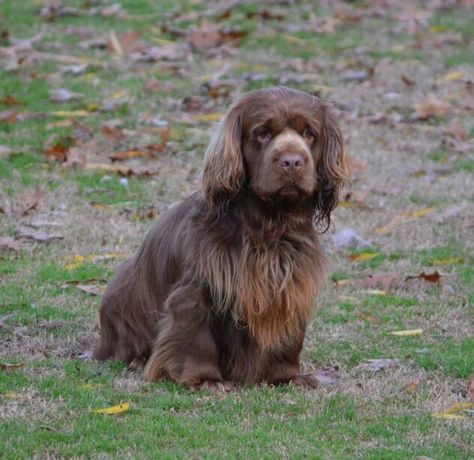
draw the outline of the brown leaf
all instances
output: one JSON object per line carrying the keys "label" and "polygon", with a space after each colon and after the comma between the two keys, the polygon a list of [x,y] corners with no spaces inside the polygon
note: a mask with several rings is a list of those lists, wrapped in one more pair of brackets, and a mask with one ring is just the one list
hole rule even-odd
{"label": "brown leaf", "polygon": [[99,163],[87,163],[84,165],[84,169],[88,170],[108,172],[117,173],[123,176],[129,177],[134,176],[152,176],[158,174],[158,170],[145,167],[133,167],[120,165]]}
{"label": "brown leaf", "polygon": [[440,212],[431,213],[427,215],[427,219],[432,222],[439,224],[441,224],[461,214],[466,208],[466,204],[459,204],[461,205],[456,205],[449,207],[444,210]]}
{"label": "brown leaf", "polygon": [[401,78],[402,82],[408,87],[413,87],[415,85],[415,81],[411,79],[404,74],[402,74],[400,78]]}
{"label": "brown leaf", "polygon": [[0,361],[0,370],[2,370],[6,371],[20,368],[24,367],[24,363],[17,363],[13,364],[9,363],[1,363]]}
{"label": "brown leaf", "polygon": [[399,366],[400,362],[398,359],[388,359],[381,358],[377,359],[369,359],[364,362],[358,365],[355,369],[367,370],[371,372],[378,372],[385,369],[397,367]]}
{"label": "brown leaf", "polygon": [[24,206],[22,212],[22,216],[26,216],[30,211],[35,210],[40,202],[45,196],[44,191],[37,187],[34,192],[29,192],[22,195],[22,202]]}
{"label": "brown leaf", "polygon": [[393,285],[397,279],[397,275],[390,273],[378,273],[380,274],[367,275],[369,276],[362,281],[364,288],[369,289],[381,288],[388,291]]}
{"label": "brown leaf", "polygon": [[42,231],[33,229],[28,227],[22,226],[18,232],[18,238],[31,239],[43,243],[47,243],[53,240],[57,239],[61,239],[64,237],[59,234],[48,234]]}
{"label": "brown leaf", "polygon": [[338,383],[340,376],[337,369],[320,368],[311,373],[311,374],[319,383],[333,385]]}
{"label": "brown leaf", "polygon": [[352,207],[352,206],[364,209],[370,208],[365,202],[366,198],[369,196],[369,192],[367,191],[352,190],[344,194],[343,201],[339,204],[344,207]]}
{"label": "brown leaf", "polygon": [[50,99],[52,102],[61,103],[73,101],[75,101],[83,98],[83,95],[78,93],[72,92],[66,89],[60,88],[58,89],[54,89],[50,91]]}
{"label": "brown leaf", "polygon": [[198,29],[194,29],[189,32],[187,36],[187,41],[195,50],[202,51],[218,47],[225,43],[235,42],[246,36],[248,32],[239,30],[232,29],[220,30],[214,26],[211,25],[207,22],[203,22],[203,25]]}
{"label": "brown leaf", "polygon": [[419,382],[421,381],[417,379],[412,381],[407,384],[406,389],[407,394],[412,395],[413,395],[418,388],[421,382]]}
{"label": "brown leaf", "polygon": [[16,252],[20,250],[21,246],[19,242],[10,237],[0,237],[0,250],[7,250]]}
{"label": "brown leaf", "polygon": [[368,170],[368,165],[360,160],[350,155],[348,155],[348,159],[349,167],[351,174],[352,178],[354,178],[360,175]]}
{"label": "brown leaf", "polygon": [[38,323],[39,326],[46,330],[57,329],[64,327],[65,323],[62,321],[58,320],[46,321],[48,320],[43,320]]}
{"label": "brown leaf", "polygon": [[60,136],[56,135],[53,135],[46,141],[44,149],[44,154],[47,161],[65,162],[68,157],[70,147],[75,144],[75,139],[70,136]]}
{"label": "brown leaf", "polygon": [[104,286],[96,285],[92,285],[76,284],[75,287],[79,290],[95,296],[102,296],[105,291],[105,284]]}
{"label": "brown leaf", "polygon": [[381,324],[382,322],[382,320],[380,318],[373,315],[367,312],[363,311],[358,313],[357,314],[356,316],[360,319],[377,324]]}
{"label": "brown leaf", "polygon": [[0,145],[0,158],[9,158],[12,153],[13,153],[12,149],[6,146],[2,145]]}
{"label": "brown leaf", "polygon": [[425,281],[430,283],[439,284],[441,280],[442,276],[443,275],[440,275],[438,271],[436,271],[432,273],[431,274],[423,272],[422,273],[418,275],[408,276],[404,280],[407,281],[413,279],[421,279]]}
{"label": "brown leaf", "polygon": [[468,397],[469,401],[474,403],[474,375],[473,375],[470,380],[468,390]]}
{"label": "brown leaf", "polygon": [[433,95],[429,95],[426,99],[421,100],[415,103],[414,107],[415,109],[415,118],[421,120],[425,120],[434,117],[440,117],[448,115],[451,112],[452,108],[451,104],[442,101],[438,99]]}

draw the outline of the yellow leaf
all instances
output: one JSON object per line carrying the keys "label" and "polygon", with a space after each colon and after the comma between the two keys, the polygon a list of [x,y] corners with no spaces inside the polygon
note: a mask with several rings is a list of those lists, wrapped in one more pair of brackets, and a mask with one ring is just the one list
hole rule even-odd
{"label": "yellow leaf", "polygon": [[79,389],[91,389],[98,388],[104,385],[100,384],[92,384],[88,383],[90,384],[81,384],[76,387]]}
{"label": "yellow leaf", "polygon": [[51,112],[53,116],[69,118],[74,117],[85,117],[91,115],[91,112],[84,110],[77,110],[73,111],[55,111]]}
{"label": "yellow leaf", "polygon": [[13,391],[8,391],[4,394],[7,398],[16,399],[21,399],[25,396],[21,394]]}
{"label": "yellow leaf", "polygon": [[65,127],[70,127],[74,124],[73,123],[70,119],[64,119],[66,120],[61,120],[54,122],[49,123],[44,127],[49,130],[49,129]]}
{"label": "yellow leaf", "polygon": [[412,329],[414,330],[409,330],[393,331],[389,333],[389,335],[398,336],[416,336],[424,334],[422,329]]}
{"label": "yellow leaf", "polygon": [[426,208],[423,208],[419,210],[415,211],[412,212],[411,217],[416,218],[423,217],[432,212],[436,210],[435,209],[434,207],[430,207]]}
{"label": "yellow leaf", "polygon": [[74,256],[73,257],[73,261],[65,266],[65,269],[68,270],[74,270],[84,264],[86,260],[86,257],[82,255],[76,255]]}
{"label": "yellow leaf", "polygon": [[375,233],[382,235],[384,235],[390,233],[392,230],[392,228],[388,226],[381,226],[383,227],[378,227],[375,229]]}
{"label": "yellow leaf", "polygon": [[118,405],[100,409],[96,409],[92,410],[92,412],[101,414],[114,415],[122,413],[130,410],[131,404],[129,403],[123,403]]}
{"label": "yellow leaf", "polygon": [[449,414],[453,414],[465,410],[469,409],[474,408],[474,402],[460,402],[454,404],[448,408],[442,411],[442,413]]}
{"label": "yellow leaf", "polygon": [[462,264],[464,261],[464,259],[460,257],[452,257],[448,258],[442,259],[437,259],[433,261],[433,265],[449,265]]}
{"label": "yellow leaf", "polygon": [[464,420],[467,418],[464,416],[455,414],[441,413],[435,413],[431,415],[435,418],[450,420]]}
{"label": "yellow leaf", "polygon": [[382,290],[372,289],[371,290],[367,290],[366,293],[372,295],[376,295],[383,296],[387,295],[387,292]]}
{"label": "yellow leaf", "polygon": [[195,117],[196,121],[209,122],[215,122],[219,121],[222,117],[224,113],[218,112],[214,113],[202,114]]}
{"label": "yellow leaf", "polygon": [[161,46],[171,45],[175,43],[173,41],[160,38],[155,37],[151,37],[151,40],[158,45]]}
{"label": "yellow leaf", "polygon": [[349,255],[347,258],[352,261],[366,261],[371,260],[375,258],[380,254],[376,253],[373,253],[366,252],[355,255]]}
{"label": "yellow leaf", "polygon": [[101,203],[95,202],[91,202],[91,206],[95,208],[96,209],[103,211],[109,211],[107,212],[113,211],[113,208],[109,206],[105,205]]}
{"label": "yellow leaf", "polygon": [[462,72],[456,71],[454,72],[450,72],[442,76],[439,80],[440,82],[444,82],[455,81],[459,80],[464,76]]}

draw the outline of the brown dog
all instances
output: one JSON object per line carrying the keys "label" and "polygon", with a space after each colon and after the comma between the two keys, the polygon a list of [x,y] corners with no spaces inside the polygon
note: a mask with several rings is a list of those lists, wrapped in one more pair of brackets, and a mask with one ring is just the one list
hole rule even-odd
{"label": "brown dog", "polygon": [[338,193],[348,174],[341,131],[325,104],[307,93],[282,87],[276,87],[247,93],[228,110],[207,150],[201,189],[184,201],[170,208],[152,227],[136,256],[124,263],[111,282],[104,297],[100,315],[101,337],[95,356],[101,360],[113,358],[134,366],[146,363],[144,373],[147,380],[168,379],[194,387],[207,386],[221,388],[224,382],[281,383],[292,381],[301,385],[314,386],[316,381],[310,376],[300,374],[299,358],[308,321],[315,304],[315,299],[326,278],[326,263],[317,236],[317,225],[328,228],[331,214],[338,201]]}

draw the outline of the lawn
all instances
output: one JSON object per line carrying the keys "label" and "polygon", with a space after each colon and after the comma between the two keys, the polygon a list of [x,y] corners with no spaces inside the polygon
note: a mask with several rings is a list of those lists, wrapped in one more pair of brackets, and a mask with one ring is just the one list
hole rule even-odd
{"label": "lawn", "polygon": [[[214,1],[79,0],[75,1],[2,0],[0,16],[0,457],[9,459],[50,458],[161,458],[474,459],[474,310],[474,175],[474,9],[466,2],[410,2]],[[320,378],[320,388],[310,391],[288,386],[242,386],[225,395],[191,391],[171,383],[145,383],[140,375],[118,363],[93,361],[89,355],[97,340],[100,297],[117,264],[135,251],[155,217],[198,187],[203,155],[213,126],[233,100],[244,91],[278,84],[304,89],[332,102],[344,131],[352,168],[352,185],[342,195],[330,230],[321,237],[331,262],[330,279],[309,328],[302,357],[303,367]],[[337,232],[353,228],[359,244],[342,246]],[[108,415],[95,411],[126,403],[126,411]]]}

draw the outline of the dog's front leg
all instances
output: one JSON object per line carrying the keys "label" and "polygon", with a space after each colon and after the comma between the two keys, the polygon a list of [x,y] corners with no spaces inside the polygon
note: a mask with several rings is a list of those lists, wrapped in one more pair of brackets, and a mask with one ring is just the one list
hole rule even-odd
{"label": "dog's front leg", "polygon": [[226,390],[228,385],[224,383],[218,365],[219,353],[210,328],[210,313],[209,306],[205,304],[204,296],[197,295],[200,291],[194,287],[187,285],[175,289],[170,295],[165,303],[158,329],[158,336],[152,349],[151,355],[144,369],[145,378],[150,381],[155,380],[168,379],[188,386],[193,389],[204,388],[219,391]]}

